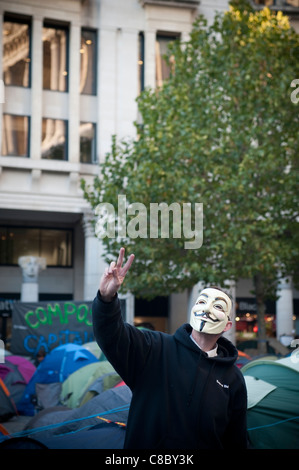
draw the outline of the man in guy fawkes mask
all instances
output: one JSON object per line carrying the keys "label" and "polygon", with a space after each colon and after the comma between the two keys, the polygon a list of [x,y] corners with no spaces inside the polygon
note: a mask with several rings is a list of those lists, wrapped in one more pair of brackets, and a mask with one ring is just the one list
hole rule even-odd
{"label": "man in guy fawkes mask", "polygon": [[183,325],[172,335],[150,330],[140,330],[124,322],[121,313],[119,299],[117,293],[134,259],[134,255],[130,255],[129,259],[123,267],[124,251],[122,247],[117,262],[112,262],[102,277],[96,297],[93,303],[93,323],[95,338],[107,358],[132,392],[132,397],[126,432],[124,447],[134,449],[239,449],[247,447],[246,413],[247,409],[247,398],[245,382],[242,374],[235,364],[238,354],[234,345],[221,335],[224,331],[228,331],[232,324],[230,317],[232,309],[232,301],[224,291],[215,287],[209,287],[202,290],[190,314],[190,322]]}
{"label": "man in guy fawkes mask", "polygon": [[232,324],[230,317],[232,309],[232,300],[223,290],[216,287],[210,287],[202,290],[194,305],[191,310],[190,323],[193,329],[191,336],[194,341],[205,351],[210,355],[213,354],[210,350],[215,351],[216,355],[217,345],[217,340],[222,333],[227,331],[231,328]]}
{"label": "man in guy fawkes mask", "polygon": [[194,330],[210,334],[218,334],[228,330],[231,326],[230,315],[232,308],[232,303],[231,299],[224,291],[214,287],[203,289],[191,311],[191,316],[190,323]]}

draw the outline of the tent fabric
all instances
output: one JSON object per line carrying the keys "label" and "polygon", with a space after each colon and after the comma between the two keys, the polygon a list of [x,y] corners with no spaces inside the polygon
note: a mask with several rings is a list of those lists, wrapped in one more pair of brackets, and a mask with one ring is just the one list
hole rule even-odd
{"label": "tent fabric", "polygon": [[119,382],[120,378],[120,377],[115,371],[110,373],[105,374],[92,383],[92,384],[86,391],[82,397],[80,404],[80,407],[95,396],[100,394],[109,389],[114,387]]}
{"label": "tent fabric", "polygon": [[26,425],[25,430],[31,433],[30,436],[40,439],[47,439],[54,436],[60,436],[71,433],[97,425],[103,422],[107,419],[112,422],[122,423],[126,426],[132,394],[128,386],[121,386],[123,387],[112,388],[93,398],[81,407],[69,410],[64,409],[60,411],[57,407],[52,409],[42,411],[31,419]]}
{"label": "tent fabric", "polygon": [[70,374],[84,366],[95,362],[99,362],[97,358],[89,351],[81,346],[71,343],[53,349],[45,358],[37,368],[29,383],[28,383],[21,399],[18,403],[18,409],[21,414],[32,416],[35,411],[32,401],[32,397],[36,395],[35,385],[38,383],[45,384],[63,382]]}
{"label": "tent fabric", "polygon": [[4,440],[0,445],[0,450],[9,449],[123,449],[125,434],[125,429],[113,423],[101,423],[87,430],[82,430],[74,434],[69,435],[46,437],[47,438],[15,437]]}
{"label": "tent fabric", "polygon": [[54,436],[50,438],[39,438],[38,441],[49,449],[123,449],[125,437],[125,428],[121,427],[114,423],[102,423],[85,430],[80,430],[75,433],[58,436]]}
{"label": "tent fabric", "polygon": [[[74,408],[84,403],[93,396],[102,392],[112,387],[121,380],[119,376],[108,361],[101,361],[103,362],[98,362],[87,365],[72,373],[62,384],[61,399],[61,403],[70,408]],[[98,386],[95,385],[96,381],[98,381]],[[95,391],[97,392],[93,394],[91,390]],[[95,384],[93,390],[92,388],[93,384]]]}
{"label": "tent fabric", "polygon": [[17,414],[17,411],[16,406],[13,400],[10,395],[10,393],[8,389],[2,379],[0,377],[0,422],[4,422],[6,421]]}
{"label": "tent fabric", "polygon": [[5,358],[5,362],[8,366],[8,363],[14,364],[18,369],[24,380],[26,384],[28,383],[35,372],[36,370],[36,366],[29,360],[21,356],[11,355],[10,355]]}
{"label": "tent fabric", "polygon": [[8,438],[6,439],[2,442],[0,442],[0,450],[11,449],[47,449],[47,447],[42,443],[34,439],[25,437],[18,437],[14,438]]}
{"label": "tent fabric", "polygon": [[248,410],[247,414],[248,432],[249,438],[253,448],[260,449],[299,449],[298,428],[299,430],[299,402],[298,398],[299,384],[299,369],[298,365],[292,361],[292,356],[274,361],[268,360],[256,360],[251,362],[244,366],[241,370],[248,385]]}
{"label": "tent fabric", "polygon": [[299,388],[298,371],[294,368],[292,363],[291,358],[284,358],[287,360],[284,361],[280,359],[276,361],[264,360],[259,360],[253,361],[249,363],[242,368],[243,375],[249,375],[263,380],[277,386],[277,387],[290,388],[290,387],[299,392]]}
{"label": "tent fabric", "polygon": [[251,376],[245,376],[245,381],[247,389],[248,396],[248,400],[247,409],[249,409],[255,406],[267,395],[277,388],[277,387],[268,383],[264,381]]}
{"label": "tent fabric", "polygon": [[61,384],[60,382],[54,382],[49,384],[45,384],[35,383],[35,387],[37,399],[37,409],[44,409],[56,406],[60,404]]}
{"label": "tent fabric", "polygon": [[0,364],[0,377],[3,381],[8,389],[11,397],[16,405],[21,398],[28,383],[35,372],[36,368],[30,361],[25,358],[18,356],[9,355],[5,357],[5,362]]}
{"label": "tent fabric", "polygon": [[98,361],[105,361],[107,360],[104,354],[100,348],[96,341],[90,341],[92,342],[84,343],[82,346],[88,350],[93,354],[100,360]]}

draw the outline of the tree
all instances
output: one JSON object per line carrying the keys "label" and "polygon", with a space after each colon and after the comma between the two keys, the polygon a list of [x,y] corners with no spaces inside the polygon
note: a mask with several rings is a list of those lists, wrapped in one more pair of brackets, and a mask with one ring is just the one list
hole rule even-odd
{"label": "tree", "polygon": [[[184,43],[176,41],[169,47],[168,59],[173,73],[159,90],[147,89],[137,98],[142,123],[135,123],[137,138],[118,142],[114,136],[111,150],[101,168],[101,173],[92,186],[82,183],[85,196],[94,209],[101,203],[109,203],[117,210],[119,194],[125,196],[128,205],[133,204],[131,216],[127,212],[127,229],[130,223],[135,231],[136,238],[125,236],[122,226],[114,238],[103,238],[108,261],[115,258],[120,246],[124,243],[128,253],[133,252],[137,255],[125,286],[138,296],[152,297],[191,288],[200,280],[209,283],[224,285],[225,281],[251,277],[254,283],[258,309],[260,339],[265,339],[264,316],[264,304],[266,299],[274,295],[279,278],[290,274],[298,280],[298,192],[296,187],[298,179],[298,106],[289,99],[292,92],[291,83],[299,74],[299,40],[285,15],[268,10],[253,11],[248,2],[240,1],[231,2],[229,10],[223,14],[217,14],[211,27],[201,15],[195,22],[188,41]],[[163,238],[161,222],[157,238],[150,238],[150,204],[163,202],[169,206],[174,203],[191,205],[192,228],[196,223],[195,203],[203,203],[203,245],[196,249],[186,249],[186,237],[176,238],[174,232]],[[182,235],[187,225],[174,214],[173,221],[179,222]],[[136,202],[142,203],[147,211],[140,214]]]}

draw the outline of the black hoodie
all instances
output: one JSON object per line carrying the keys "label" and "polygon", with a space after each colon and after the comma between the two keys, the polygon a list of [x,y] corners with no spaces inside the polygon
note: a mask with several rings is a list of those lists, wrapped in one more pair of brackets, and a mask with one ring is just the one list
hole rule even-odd
{"label": "black hoodie", "polygon": [[220,337],[218,341],[217,357],[209,357],[189,338],[193,328],[188,324],[184,324],[172,335],[156,331],[140,330],[124,322],[121,315],[120,304],[118,297],[109,303],[102,302],[99,292],[93,303],[93,324],[95,337],[101,349],[115,369],[132,391],[132,398],[128,421],[124,448],[136,449],[207,449],[246,448],[246,415],[247,397],[245,384],[242,374],[234,363],[237,357],[237,350],[226,338]]}

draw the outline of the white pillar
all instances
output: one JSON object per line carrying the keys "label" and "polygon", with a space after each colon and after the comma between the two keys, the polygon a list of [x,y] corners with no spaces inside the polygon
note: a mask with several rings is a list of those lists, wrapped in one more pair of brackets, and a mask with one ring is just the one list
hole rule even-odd
{"label": "white pillar", "polygon": [[23,280],[21,290],[21,302],[37,302],[38,300],[39,289],[38,278],[40,271],[46,269],[46,259],[44,258],[33,256],[25,256],[18,257],[18,263],[22,270],[22,274]]}
{"label": "white pillar", "polygon": [[116,93],[118,72],[117,63],[117,49],[116,45],[119,34],[115,31],[110,29],[100,28],[99,33],[99,45],[100,49],[99,54],[98,94],[99,103],[98,104],[99,113],[98,122],[98,143],[97,143],[99,158],[104,158],[105,154],[111,150],[111,135],[118,134],[117,123],[117,114]]}
{"label": "white pillar", "polygon": [[129,292],[125,294],[119,294],[119,298],[125,301],[126,305],[125,320],[126,322],[133,325],[134,323],[135,300],[135,298],[133,294]]}
{"label": "white pillar", "polygon": [[236,320],[235,322],[236,314],[236,285],[234,281],[229,281],[229,287],[230,288],[226,289],[231,296],[233,301],[232,304],[232,311],[230,317],[230,318],[232,322],[232,327],[228,331],[223,334],[223,336],[233,343],[235,346],[236,344]]}
{"label": "white pillar", "polygon": [[145,50],[144,54],[145,58],[144,62],[144,81],[145,87],[152,87],[154,90],[156,87],[156,53],[155,55],[156,47],[156,31],[145,31]]}
{"label": "white pillar", "polygon": [[100,279],[104,271],[105,267],[104,261],[101,255],[101,243],[98,238],[95,237],[94,229],[92,223],[92,215],[87,213],[83,214],[83,226],[85,238],[85,247],[84,270],[84,300],[92,300],[95,298],[99,285]]}
{"label": "white pillar", "polygon": [[39,160],[41,157],[42,123],[42,104],[43,102],[42,95],[43,60],[43,53],[42,30],[43,29],[42,18],[34,16],[32,26],[32,41],[33,47],[32,47],[31,70],[31,111],[30,142],[30,157],[35,160]]}
{"label": "white pillar", "polygon": [[294,336],[293,308],[293,300],[292,283],[292,279],[289,277],[280,280],[277,293],[279,297],[276,303],[276,333],[277,339],[287,346],[288,339],[289,337],[289,344]]}
{"label": "white pillar", "polygon": [[39,294],[39,287],[38,283],[23,283],[21,289],[21,301],[24,302],[38,302]]}
{"label": "white pillar", "polygon": [[80,159],[80,153],[79,149],[80,141],[80,123],[79,123],[80,107],[80,50],[81,30],[78,24],[72,23],[70,30],[70,40],[69,49],[70,53],[69,62],[69,74],[68,78],[69,82],[69,108],[68,143],[68,156],[70,162],[78,163]]}

